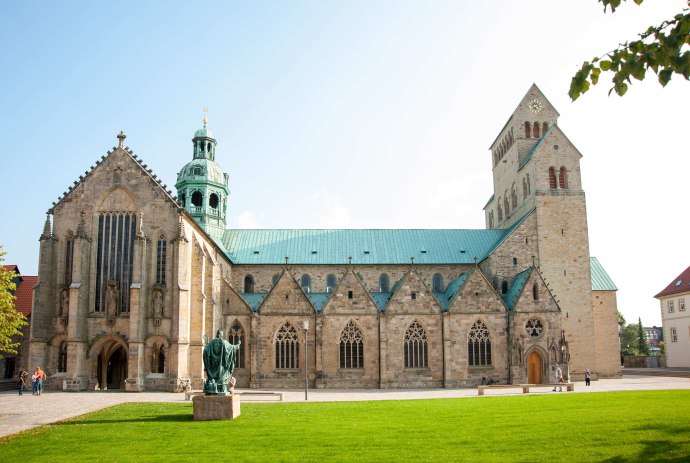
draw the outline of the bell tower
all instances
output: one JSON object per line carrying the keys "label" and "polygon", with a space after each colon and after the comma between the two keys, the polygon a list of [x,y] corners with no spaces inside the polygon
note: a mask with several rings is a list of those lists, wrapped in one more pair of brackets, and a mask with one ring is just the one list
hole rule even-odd
{"label": "bell tower", "polygon": [[228,182],[228,176],[215,161],[217,143],[212,132],[207,126],[207,120],[206,115],[203,120],[203,127],[195,132],[193,139],[193,159],[179,171],[176,184],[178,201],[192,216],[207,233],[214,237],[221,237],[226,227],[226,219],[227,199],[229,195]]}

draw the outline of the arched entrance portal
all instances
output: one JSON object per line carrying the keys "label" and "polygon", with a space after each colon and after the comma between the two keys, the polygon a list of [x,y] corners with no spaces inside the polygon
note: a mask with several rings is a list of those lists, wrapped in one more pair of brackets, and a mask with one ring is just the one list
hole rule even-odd
{"label": "arched entrance portal", "polygon": [[102,348],[98,356],[96,375],[99,390],[124,389],[127,376],[127,353],[123,345],[116,341],[112,341],[105,344]]}
{"label": "arched entrance portal", "polygon": [[533,351],[529,354],[527,363],[528,383],[531,384],[542,384],[542,379],[543,363],[541,355],[537,351]]}

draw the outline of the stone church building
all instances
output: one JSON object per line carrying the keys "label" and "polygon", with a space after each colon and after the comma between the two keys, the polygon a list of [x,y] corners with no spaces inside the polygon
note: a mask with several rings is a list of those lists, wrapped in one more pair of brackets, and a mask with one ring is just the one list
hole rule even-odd
{"label": "stone church building", "polygon": [[559,114],[534,84],[528,91],[491,145],[494,193],[485,206],[486,230],[226,229],[228,177],[216,161],[216,140],[206,124],[193,135],[192,160],[178,171],[175,196],[124,142],[125,134],[119,133],[119,146],[106,153],[51,206],[40,239],[40,258],[30,336],[30,366],[39,365],[48,373],[48,388],[70,390],[107,389],[176,391],[185,380],[200,388],[203,380],[202,349],[219,328],[231,343],[241,342],[235,374],[238,388],[303,388],[306,368],[310,388],[432,388],[474,386],[489,378],[504,383],[550,383],[557,363],[577,381],[588,367],[596,377],[620,377],[615,286],[589,252],[585,197],[580,178],[580,154],[557,124]]}

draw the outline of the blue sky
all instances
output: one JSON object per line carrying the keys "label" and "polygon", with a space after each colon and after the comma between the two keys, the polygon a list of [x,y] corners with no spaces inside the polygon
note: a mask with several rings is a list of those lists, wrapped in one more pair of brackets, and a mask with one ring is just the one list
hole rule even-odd
{"label": "blue sky", "polygon": [[654,76],[633,85],[625,97],[607,96],[609,85],[605,80],[573,104],[567,96],[568,82],[582,61],[616,48],[618,43],[682,10],[685,0],[645,1],[642,6],[624,5],[615,15],[605,15],[596,0],[537,1],[431,1],[155,2],[14,2],[4,5],[0,23],[0,125],[5,130],[0,142],[6,200],[0,206],[0,242],[8,253],[6,263],[17,263],[25,274],[36,274],[39,236],[50,204],[117,142],[115,135],[124,129],[128,144],[172,189],[178,171],[191,157],[191,138],[208,107],[209,125],[218,140],[217,160],[230,175],[229,226],[255,228],[484,228],[482,208],[492,193],[490,145],[531,84],[536,83],[560,112],[559,125],[583,154],[582,173],[587,200],[591,252],[602,263],[618,286],[619,308],[630,322],[641,316],[644,324],[660,324],[659,306],[653,296],[690,264],[685,207],[688,174],[687,111],[690,101],[690,83],[676,77],[662,90]]}

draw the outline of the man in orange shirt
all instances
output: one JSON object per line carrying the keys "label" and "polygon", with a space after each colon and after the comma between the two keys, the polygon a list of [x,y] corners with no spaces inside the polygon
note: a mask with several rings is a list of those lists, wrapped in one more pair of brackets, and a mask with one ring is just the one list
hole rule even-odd
{"label": "man in orange shirt", "polygon": [[37,366],[35,370],[35,374],[37,378],[37,395],[41,395],[43,388],[43,381],[47,378],[45,372],[42,370]]}

